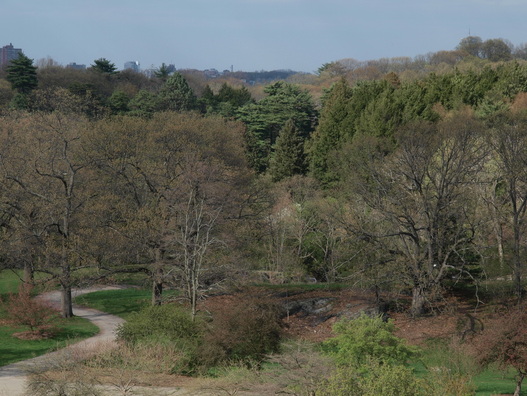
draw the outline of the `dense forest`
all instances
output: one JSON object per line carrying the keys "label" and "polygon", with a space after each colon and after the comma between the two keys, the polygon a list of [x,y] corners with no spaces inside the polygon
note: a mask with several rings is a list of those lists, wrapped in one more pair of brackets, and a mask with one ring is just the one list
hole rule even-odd
{"label": "dense forest", "polygon": [[442,51],[424,56],[360,62],[349,59],[323,64],[317,74],[294,74],[266,84],[249,84],[245,76],[234,73],[211,79],[193,70],[170,73],[162,66],[152,78],[129,70],[119,72],[109,59],[97,59],[88,70],[67,69],[49,60],[37,66],[24,54],[0,72],[0,265],[25,269],[28,280],[37,273],[48,275],[62,287],[64,297],[63,316],[71,316],[71,288],[81,283],[98,281],[119,272],[147,274],[153,286],[153,304],[160,303],[164,287],[181,287],[194,312],[201,290],[226,279],[263,274],[281,282],[311,279],[320,282],[342,282],[373,291],[380,297],[385,292],[412,296],[408,311],[417,316],[432,310],[448,290],[461,285],[475,285],[487,277],[512,276],[516,299],[522,299],[526,240],[527,170],[527,51],[499,39],[483,41],[478,37],[466,37],[453,51]]}

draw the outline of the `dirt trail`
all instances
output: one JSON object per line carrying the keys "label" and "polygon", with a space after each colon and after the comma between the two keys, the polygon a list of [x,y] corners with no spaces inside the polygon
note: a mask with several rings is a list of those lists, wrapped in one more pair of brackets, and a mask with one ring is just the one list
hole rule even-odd
{"label": "dirt trail", "polygon": [[[81,360],[87,357],[91,350],[102,343],[112,345],[115,341],[115,331],[118,325],[124,321],[121,318],[92,309],[84,308],[74,305],[73,310],[75,316],[85,318],[89,320],[100,328],[100,332],[95,336],[57,351],[31,359],[22,361],[5,366],[0,367],[0,396],[20,396],[24,395],[27,378],[27,373],[38,367],[52,366],[54,362],[60,361],[62,357],[70,359],[72,358]],[[61,296],[59,291],[53,291],[39,296],[40,299],[48,302],[55,307],[59,308],[61,303]],[[101,290],[114,290],[123,288],[118,286],[106,286],[72,291],[74,297],[79,295]]]}

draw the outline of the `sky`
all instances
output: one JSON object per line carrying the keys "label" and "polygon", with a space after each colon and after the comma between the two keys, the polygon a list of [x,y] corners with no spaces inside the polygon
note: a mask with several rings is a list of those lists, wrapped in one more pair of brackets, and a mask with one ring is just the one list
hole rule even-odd
{"label": "sky", "polygon": [[503,38],[517,45],[527,42],[525,19],[527,15],[527,0],[21,0],[0,0],[0,46],[11,44],[36,61],[49,57],[64,66],[72,62],[89,66],[95,59],[106,58],[122,69],[126,61],[139,61],[142,69],[159,67],[162,63],[173,64],[179,69],[207,69],[252,71],[285,69],[312,73],[325,63],[347,58],[360,61],[403,56],[412,57],[442,50],[453,50],[464,37],[471,35],[486,39]]}

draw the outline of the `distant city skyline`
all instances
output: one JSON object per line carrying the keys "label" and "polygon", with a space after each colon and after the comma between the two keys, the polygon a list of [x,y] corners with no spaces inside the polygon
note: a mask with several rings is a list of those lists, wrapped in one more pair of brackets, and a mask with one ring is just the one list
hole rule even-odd
{"label": "distant city skyline", "polygon": [[225,0],[153,0],[149,2],[134,0],[93,0],[89,2],[78,0],[2,0],[3,21],[0,27],[0,45],[11,43],[35,61],[49,57],[64,66],[70,63],[90,65],[95,59],[107,58],[121,70],[127,61],[138,61],[143,69],[159,67],[162,63],[173,64],[178,68],[256,71],[286,69],[312,73],[325,63],[347,58],[353,58],[362,61],[403,56],[412,57],[442,50],[453,50],[462,38],[470,34],[484,39],[503,38],[517,45],[527,42],[524,27],[524,17],[527,13],[527,2],[520,0]]}
{"label": "distant city skyline", "polygon": [[0,47],[0,66],[8,65],[10,61],[17,58],[22,51],[20,48],[15,48],[11,43]]}

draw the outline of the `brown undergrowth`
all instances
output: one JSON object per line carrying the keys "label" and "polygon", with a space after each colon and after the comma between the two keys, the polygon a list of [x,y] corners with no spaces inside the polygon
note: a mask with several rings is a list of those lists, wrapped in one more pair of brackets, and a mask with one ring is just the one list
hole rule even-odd
{"label": "brown undergrowth", "polygon": [[[162,388],[171,389],[177,394],[194,395],[268,395],[284,392],[302,395],[324,375],[324,368],[329,368],[329,363],[313,349],[312,345],[331,337],[333,324],[342,317],[352,317],[362,312],[373,312],[377,306],[373,294],[351,289],[329,290],[324,289],[308,290],[293,288],[272,289],[261,287],[248,287],[234,292],[208,296],[199,303],[200,315],[209,316],[237,307],[255,299],[263,303],[277,304],[283,307],[282,318],[287,346],[280,354],[270,355],[269,360],[274,367],[261,372],[247,367],[220,367],[212,377],[188,377],[171,374],[170,370],[172,358],[168,350],[159,351],[147,350],[142,351],[121,349],[111,357],[122,364],[113,367],[102,360],[109,354],[101,352],[95,360],[83,367],[86,376],[96,383],[121,391],[142,388]],[[403,310],[405,302],[404,297],[394,302],[386,295],[385,314],[395,322],[398,336],[415,345],[422,345],[432,338],[459,339],[470,336],[496,310],[489,305],[478,306],[465,299],[452,296],[439,302],[434,312],[426,317],[412,318]],[[137,360],[138,354],[144,366],[131,364]],[[54,375],[65,377],[58,370]],[[296,383],[296,390],[290,387]]]}

